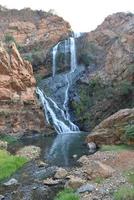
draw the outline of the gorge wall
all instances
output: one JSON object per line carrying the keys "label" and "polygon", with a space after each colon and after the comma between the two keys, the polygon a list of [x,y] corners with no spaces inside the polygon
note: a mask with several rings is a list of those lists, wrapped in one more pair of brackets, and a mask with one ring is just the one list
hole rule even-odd
{"label": "gorge wall", "polygon": [[32,65],[27,61],[22,59],[14,43],[11,44],[9,48],[4,47],[1,42],[0,51],[0,133],[3,134],[7,133],[14,134],[22,134],[25,132],[31,132],[33,131],[42,132],[50,130],[48,126],[45,122],[43,113],[38,102],[37,101],[35,93],[35,86],[36,82],[33,73]]}
{"label": "gorge wall", "polygon": [[117,13],[107,17],[102,24],[98,26],[95,30],[89,33],[85,33],[83,36],[78,39],[77,44],[77,52],[78,60],[80,64],[84,64],[86,67],[85,73],[81,79],[77,83],[76,87],[76,91],[79,97],[79,101],[72,100],[71,105],[74,110],[76,117],[77,115],[78,122],[81,126],[81,129],[89,131],[92,128],[99,124],[100,122],[116,112],[121,109],[129,108],[133,108],[134,90],[134,36],[134,15],[130,13]]}
{"label": "gorge wall", "polygon": [[40,104],[36,97],[35,91],[36,83],[35,77],[40,77],[50,73],[51,69],[44,64],[48,53],[53,46],[61,40],[69,36],[71,29],[69,23],[65,21],[60,17],[56,15],[52,12],[46,12],[39,10],[34,11],[29,8],[21,9],[23,10],[10,9],[0,6],[0,37],[1,41],[0,48],[0,133],[3,134],[8,133],[13,134],[17,134],[35,132],[44,132],[46,135],[53,131],[51,127],[46,123],[42,109]]}
{"label": "gorge wall", "polygon": [[71,32],[71,28],[68,22],[66,22],[63,18],[56,15],[51,12],[47,12],[40,10],[36,10],[34,11],[29,8],[27,8],[20,10],[12,9],[10,10],[5,8],[1,6],[0,11],[0,15],[1,19],[0,24],[0,37],[3,41],[7,42],[11,40],[15,41],[20,52],[23,57],[24,58],[28,60],[32,63],[34,71],[39,72],[39,74],[44,74],[50,72],[49,66],[46,64],[44,68],[44,66],[45,60],[50,49],[61,40],[62,40],[69,36],[70,32]]}

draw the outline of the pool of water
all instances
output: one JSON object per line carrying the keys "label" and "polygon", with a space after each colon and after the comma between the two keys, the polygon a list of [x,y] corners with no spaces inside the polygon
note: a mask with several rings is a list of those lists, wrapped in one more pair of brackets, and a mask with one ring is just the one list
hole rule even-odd
{"label": "pool of water", "polygon": [[76,164],[76,160],[81,156],[87,154],[89,154],[88,149],[85,144],[85,138],[87,135],[87,133],[81,132],[74,132],[76,133],[72,133],[60,134],[56,136],[47,137],[39,136],[24,137],[20,140],[19,144],[14,145],[16,144],[10,146],[10,151],[13,153],[15,153],[15,151],[24,146],[31,145],[39,146],[41,149],[41,154],[40,159],[47,162],[48,164],[53,165],[61,166],[66,167],[72,166]]}

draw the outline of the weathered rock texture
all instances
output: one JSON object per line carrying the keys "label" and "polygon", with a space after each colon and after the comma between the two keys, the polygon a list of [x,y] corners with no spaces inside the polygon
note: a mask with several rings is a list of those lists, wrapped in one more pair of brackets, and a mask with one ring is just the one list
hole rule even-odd
{"label": "weathered rock texture", "polygon": [[121,109],[130,108],[134,106],[133,102],[134,96],[134,43],[134,14],[128,13],[117,13],[107,17],[102,24],[98,26],[95,30],[89,33],[84,34],[77,42],[78,52],[78,58],[80,62],[87,63],[85,73],[81,79],[78,83],[75,88],[78,88],[78,93],[81,101],[77,104],[75,101],[76,106],[74,108],[76,111],[76,115],[78,115],[78,123],[81,124],[81,129],[88,131],[95,127],[97,125],[103,120]]}
{"label": "weathered rock texture", "polygon": [[[97,70],[97,75],[101,76],[104,79],[113,80],[118,81],[116,80],[129,79],[133,79],[134,81],[134,70],[133,72],[134,64],[134,59],[133,55],[134,51],[134,14],[128,13],[117,13],[107,17],[102,24],[97,27],[97,29],[89,33],[88,33],[84,36],[86,41],[93,44],[97,46],[100,51],[101,51],[99,59],[96,59],[94,64],[97,65],[95,66],[93,71],[96,71],[95,72],[91,73],[90,74],[88,78],[92,77]],[[131,73],[131,77],[130,74],[130,70],[132,70]],[[90,65],[89,67],[89,72],[90,70]]]}
{"label": "weathered rock texture", "polygon": [[1,43],[0,48],[0,133],[21,133],[33,131],[37,131],[39,132],[47,130],[47,126],[45,125],[43,112],[41,111],[36,99],[35,90],[35,86],[36,82],[34,77],[32,68],[31,64],[27,61],[22,59],[14,43],[13,42],[7,50],[6,50]]}
{"label": "weathered rock texture", "polygon": [[[53,46],[61,40],[67,37],[70,33],[71,28],[70,27],[69,23],[65,21],[60,17],[50,12],[46,12],[39,10],[34,11],[29,8],[18,10],[14,9],[10,10],[2,8],[1,7],[0,14],[1,18],[0,27],[0,38],[4,40],[8,40],[10,38],[7,36],[12,36],[15,40],[17,44],[19,44],[20,49],[23,56],[28,57],[36,69],[43,64],[47,54],[50,50],[52,46]],[[47,73],[44,69],[43,73]]]}
{"label": "weathered rock texture", "polygon": [[109,117],[103,121],[97,126],[93,129],[92,133],[88,135],[87,140],[87,142],[94,142],[98,145],[107,144],[112,144],[129,143],[134,143],[134,138],[132,139],[131,139],[126,135],[125,134],[125,128],[128,124],[132,124],[134,121],[134,109],[123,109],[125,110],[121,110],[114,114]]}

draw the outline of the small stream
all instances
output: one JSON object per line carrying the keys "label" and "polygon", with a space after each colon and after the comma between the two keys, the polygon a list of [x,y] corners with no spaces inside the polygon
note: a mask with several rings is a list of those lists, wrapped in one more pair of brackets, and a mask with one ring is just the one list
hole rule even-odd
{"label": "small stream", "polygon": [[[18,182],[18,185],[13,185],[6,187],[1,184],[0,187],[0,194],[5,196],[4,200],[53,200],[58,191],[62,190],[64,188],[65,180],[62,180],[60,184],[56,185],[48,186],[43,184],[44,179],[53,177],[58,167],[63,167],[68,170],[70,170],[77,165],[77,160],[81,156],[89,153],[84,141],[87,134],[82,132],[77,132],[79,133],[60,134],[56,136],[52,136],[46,137],[40,135],[30,136],[26,136],[20,139],[18,143],[10,145],[8,150],[14,154],[19,149],[25,146],[32,145],[39,146],[41,149],[41,153],[40,158],[29,162],[23,167],[14,174],[11,178],[15,178]],[[48,164],[47,166],[39,168],[38,164],[39,159]]]}

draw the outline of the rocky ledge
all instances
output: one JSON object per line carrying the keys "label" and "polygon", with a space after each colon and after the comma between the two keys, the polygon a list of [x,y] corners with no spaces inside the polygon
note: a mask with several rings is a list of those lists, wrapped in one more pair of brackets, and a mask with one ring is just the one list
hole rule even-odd
{"label": "rocky ledge", "polygon": [[36,83],[35,79],[33,75],[32,65],[27,61],[22,59],[14,43],[13,43],[8,47],[4,47],[2,43],[0,46],[0,133],[17,133],[15,134],[34,131],[42,132],[40,131],[46,131],[49,129],[46,125],[44,120],[44,116],[39,104],[36,98],[35,91],[35,87]]}
{"label": "rocky ledge", "polygon": [[95,127],[91,133],[92,134],[89,134],[87,138],[87,142],[94,142],[98,145],[107,144],[116,144],[123,143],[134,144],[134,138],[130,136],[132,135],[127,135],[127,133],[126,129],[130,126],[130,128],[131,128],[134,121],[134,109],[123,109],[114,114],[102,121],[99,125]]}

